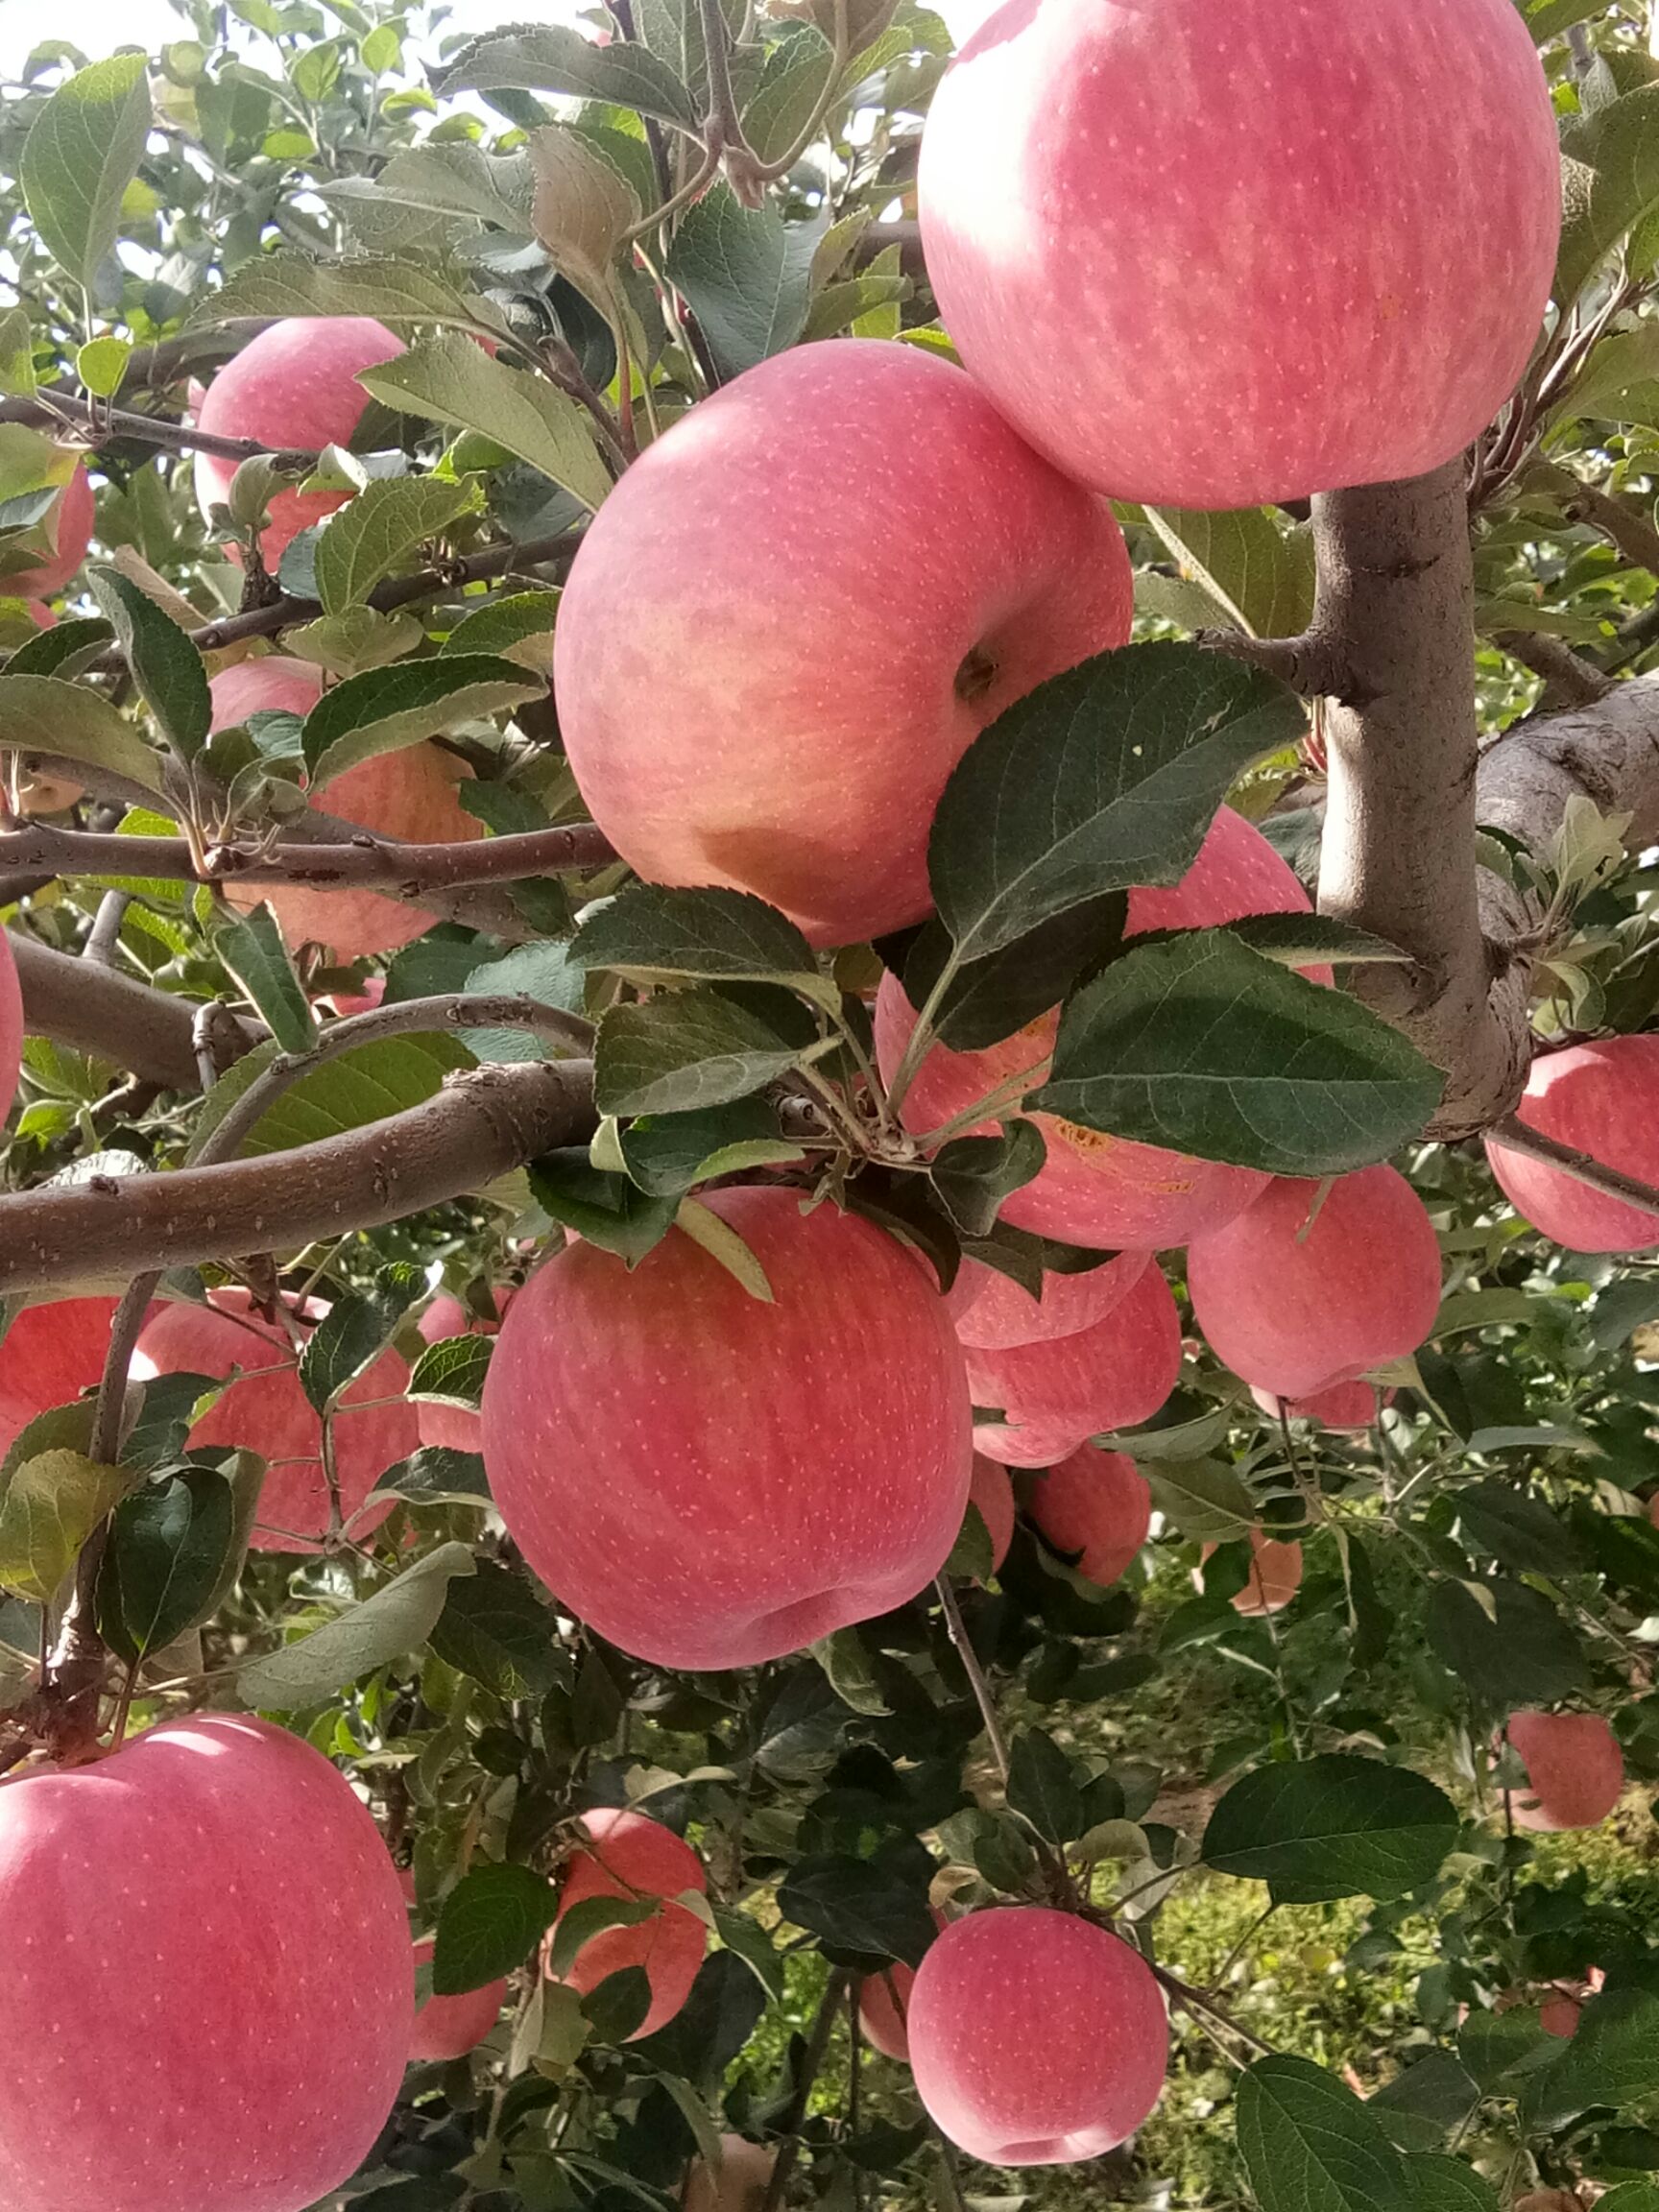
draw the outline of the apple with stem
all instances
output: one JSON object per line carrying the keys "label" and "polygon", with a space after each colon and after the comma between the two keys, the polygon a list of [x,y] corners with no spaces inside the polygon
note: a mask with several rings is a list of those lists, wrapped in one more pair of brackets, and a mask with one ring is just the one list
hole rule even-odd
{"label": "apple with stem", "polygon": [[1033,453],[958,368],[917,348],[853,339],[796,347],[749,370],[694,409],[630,468],[587,531],[561,601],[554,683],[566,755],[594,819],[641,877],[666,885],[733,885],[781,907],[820,946],[853,943],[919,922],[931,906],[926,853],[933,813],[950,773],[978,733],[1037,684],[1129,638],[1133,591],[1126,548],[1110,510]]}
{"label": "apple with stem", "polygon": [[342,1775],[303,1740],[255,1718],[213,1713],[167,1721],[90,1765],[29,1767],[0,1780],[0,1918],[6,1929],[6,1994],[0,2006],[0,2199],[9,2212],[304,2212],[357,2171],[390,2114],[402,2078],[414,2013],[410,1938],[397,1878],[373,1819]]}
{"label": "apple with stem", "polygon": [[1490,422],[1526,370],[1550,297],[1562,214],[1556,118],[1530,30],[1510,0],[1371,0],[1357,10],[1292,0],[1237,0],[1222,16],[1189,0],[1009,0],[970,37],[937,90],[925,130],[918,184],[924,253],[942,318],[969,370],[1024,437],[1080,481],[1117,498],[1176,508],[1230,510],[1425,474],[1456,457]]}
{"label": "apple with stem", "polygon": [[[1607,1038],[1535,1057],[1516,1118],[1525,1125],[1639,1181],[1659,1184],[1659,1128],[1653,1109],[1659,1091],[1659,1035],[1645,1033]],[[1516,1150],[1488,1136],[1484,1144],[1494,1174],[1518,1214],[1551,1240],[1570,1250],[1588,1253],[1637,1253],[1659,1249],[1659,1214],[1585,1186],[1557,1166]]]}
{"label": "apple with stem", "polygon": [[585,1996],[611,1976],[633,1967],[644,1970],[650,1989],[649,2010],[628,2040],[651,2035],[685,2007],[705,1954],[708,1933],[704,1920],[677,1900],[687,1892],[707,1893],[707,1875],[694,1850],[671,1830],[638,1813],[601,1807],[582,1815],[577,1847],[565,1867],[554,1929],[575,1906],[596,1897],[654,1901],[660,1908],[638,1923],[602,1928],[582,1944],[563,1980]]}
{"label": "apple with stem", "polygon": [[970,1405],[962,1356],[942,1299],[910,1252],[877,1227],[828,1203],[804,1213],[802,1191],[774,1185],[709,1190],[700,1201],[749,1247],[772,1291],[764,1304],[680,1227],[633,1267],[590,1243],[575,1243],[545,1262],[511,1303],[483,1390],[483,1446],[493,1497],[516,1543],[550,1588],[599,1633],[650,1664],[688,1671],[756,1666],[905,1602],[937,1575],[959,1534],[971,1479]]}

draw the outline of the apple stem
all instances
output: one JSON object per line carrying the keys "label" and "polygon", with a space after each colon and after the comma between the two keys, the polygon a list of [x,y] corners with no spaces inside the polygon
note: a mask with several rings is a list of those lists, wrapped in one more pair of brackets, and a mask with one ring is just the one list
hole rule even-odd
{"label": "apple stem", "polygon": [[936,1578],[935,1586],[950,1636],[967,1675],[980,1712],[989,1744],[1004,1791],[1008,1785],[1010,1770],[1009,1755],[990,1686],[965,1626],[955,1593],[948,1575],[942,1574]]}

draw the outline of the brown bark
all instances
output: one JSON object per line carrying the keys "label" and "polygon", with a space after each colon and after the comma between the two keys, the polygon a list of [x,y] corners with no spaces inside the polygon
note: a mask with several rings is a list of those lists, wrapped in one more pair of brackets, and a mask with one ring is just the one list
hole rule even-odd
{"label": "brown bark", "polygon": [[142,1078],[178,1092],[196,1093],[201,1087],[193,1036],[197,1003],[149,988],[110,968],[50,950],[21,931],[9,931],[8,940],[19,972],[27,1031],[109,1061]]}

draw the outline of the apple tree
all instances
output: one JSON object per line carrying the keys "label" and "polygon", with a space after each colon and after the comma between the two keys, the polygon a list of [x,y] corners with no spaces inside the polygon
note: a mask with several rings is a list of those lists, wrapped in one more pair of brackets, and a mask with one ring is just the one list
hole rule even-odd
{"label": "apple tree", "polygon": [[180,36],[152,54],[42,40],[0,94],[0,2188],[5,2212],[760,2212],[1154,2201],[1286,2212],[1656,2212],[1659,1966],[1648,1860],[1659,1725],[1659,30],[1638,0],[1014,1],[938,14],[914,0],[620,0],[473,36],[392,0],[178,0]]}

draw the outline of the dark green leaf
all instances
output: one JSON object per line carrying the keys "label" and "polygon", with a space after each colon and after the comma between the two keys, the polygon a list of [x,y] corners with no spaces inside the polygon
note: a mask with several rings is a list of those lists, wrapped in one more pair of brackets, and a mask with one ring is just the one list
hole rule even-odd
{"label": "dark green leaf", "polygon": [[545,696],[545,682],[513,662],[491,656],[456,654],[378,668],[345,680],[325,694],[304,720],[303,751],[313,791],[363,761],[457,729],[462,722]]}
{"label": "dark green leaf", "polygon": [[784,221],[770,199],[760,209],[746,209],[721,182],[685,211],[665,264],[665,276],[690,305],[723,378],[730,378],[792,346],[802,334],[809,306],[811,259],[821,234],[818,225]]}
{"label": "dark green leaf", "polygon": [[474,1575],[450,1583],[443,1612],[428,1640],[438,1656],[504,1698],[515,1699],[545,1694],[563,1671],[555,1620],[523,1576],[489,1560],[480,1560]]}
{"label": "dark green leaf", "polygon": [[762,1166],[788,1165],[804,1157],[800,1148],[781,1140],[776,1113],[766,1100],[754,1096],[694,1113],[638,1118],[618,1133],[618,1143],[631,1179],[646,1193],[661,1198],[679,1198],[699,1182]]}
{"label": "dark green leaf", "polygon": [[520,1865],[486,1863],[467,1873],[445,1901],[437,1924],[433,1963],[433,1989],[437,1995],[458,1995],[480,1987],[523,1964],[553,1921],[557,1911],[554,1889],[544,1878]]}
{"label": "dark green leaf", "polygon": [[1391,1899],[1431,1881],[1457,1839],[1458,1813],[1444,1792],[1415,1771],[1347,1754],[1327,1754],[1304,1762],[1269,1764],[1245,1775],[1221,1798],[1209,1821],[1202,1851],[1204,1863],[1218,1872],[1267,1882],[1277,1903],[1307,1903],[1356,1895]]}
{"label": "dark green leaf", "polygon": [[580,1951],[593,1937],[613,1928],[637,1926],[659,1914],[662,1907],[657,1896],[635,1898],[599,1894],[578,1900],[562,1912],[548,1955],[548,1969],[553,1979],[566,1978]]}
{"label": "dark green leaf", "polygon": [[1190,869],[1222,799],[1244,767],[1299,736],[1307,717],[1295,696],[1272,679],[1190,645],[1150,644],[1099,656],[1044,684],[1005,711],[971,747],[947,784],[929,841],[929,875],[940,914],[963,958],[977,959],[1018,940],[1037,926],[1105,892],[1137,884],[1173,884]]}
{"label": "dark green leaf", "polygon": [[216,1589],[233,1536],[232,1495],[225,1477],[208,1469],[191,1467],[123,1499],[112,1517],[98,1580],[97,1614],[100,1634],[132,1665],[175,1641],[201,1619]]}
{"label": "dark green leaf", "polygon": [[1549,1599],[1526,1584],[1503,1577],[1479,1584],[1480,1597],[1461,1581],[1441,1581],[1431,1592],[1426,1622],[1430,1643],[1440,1658],[1481,1704],[1495,1711],[1525,1705],[1551,1703],[1588,1685],[1588,1668],[1574,1630]]}
{"label": "dark green leaf", "polygon": [[795,1067],[817,1033],[797,1003],[779,994],[763,1013],[752,996],[742,1001],[727,992],[699,988],[659,995],[646,1002],[616,1004],[601,1021],[594,1054],[594,1097],[600,1113],[615,1116],[685,1112],[721,1105],[752,1094]]}
{"label": "dark green leaf", "polygon": [[[978,1050],[1005,1040],[1060,1004],[1079,980],[1120,951],[1127,916],[1127,894],[1118,890],[1066,910],[996,953],[964,965],[948,984],[935,1016],[937,1033],[953,1050]],[[911,1005],[919,1009],[931,994],[951,950],[947,932],[934,918],[903,940],[889,943]]]}
{"label": "dark green leaf", "polygon": [[606,1743],[618,1729],[626,1704],[624,1693],[601,1652],[590,1647],[584,1656],[571,1697],[569,1726],[573,1743],[579,1748]]}
{"label": "dark green leaf", "polygon": [[1565,1522],[1530,1491],[1492,1481],[1458,1489],[1452,1496],[1463,1532],[1477,1548],[1516,1571],[1554,1576],[1578,1565],[1575,1547]]}
{"label": "dark green leaf", "polygon": [[967,1237],[984,1237],[994,1225],[1005,1197],[1032,1181],[1042,1171],[1047,1147],[1040,1130],[1027,1119],[1005,1124],[1000,1135],[963,1137],[946,1143],[935,1156],[930,1170],[933,1185],[950,1215]]}
{"label": "dark green leaf", "polygon": [[1540,2125],[1555,2128],[1594,2105],[1626,2108],[1659,2090],[1659,1992],[1635,1982],[1621,1984],[1616,1973],[1605,1989],[1586,2003],[1575,2032],[1559,2058],[1529,2084],[1527,2107]]}
{"label": "dark green leaf", "polygon": [[433,1401],[475,1410],[479,1405],[493,1348],[493,1337],[470,1333],[432,1342],[417,1362],[406,1392],[413,1399]]}
{"label": "dark green leaf", "polygon": [[1069,1756],[1045,1732],[1026,1728],[1016,1736],[1011,1746],[1006,1799],[1009,1809],[1022,1815],[1041,1836],[1060,1846],[1076,1839],[1087,1825],[1082,1791]]}
{"label": "dark green leaf", "polygon": [[287,952],[274,910],[263,902],[246,915],[227,915],[220,920],[213,935],[214,950],[271,1030],[282,1051],[303,1056],[315,1043],[315,1024],[310,1005]]}
{"label": "dark green leaf", "polygon": [[200,654],[184,631],[130,579],[113,567],[96,565],[88,571],[88,588],[113,630],[135,684],[173,751],[185,762],[194,759],[207,740],[212,714],[207,674]]}
{"label": "dark green leaf", "polygon": [[110,772],[157,796],[165,791],[164,757],[143,741],[135,728],[99,692],[56,676],[12,672],[0,676],[0,749],[64,757]]}
{"label": "dark green leaf", "polygon": [[531,1164],[528,1172],[532,1194],[552,1218],[605,1250],[618,1254],[633,1265],[660,1243],[673,1223],[679,1203],[676,1197],[650,1197],[627,1176],[602,1172],[592,1166],[586,1147],[565,1149],[544,1155]]}
{"label": "dark green leaf", "polygon": [[1369,2103],[1390,2137],[1403,2152],[1431,2152],[1465,2125],[1480,2101],[1479,2088],[1457,2058],[1447,2051],[1431,2050],[1406,2066],[1398,2076],[1370,2098]]}
{"label": "dark green leaf", "polygon": [[409,1264],[398,1264],[382,1269],[372,1289],[350,1292],[335,1300],[307,1340],[300,1357],[299,1377],[309,1403],[322,1415],[386,1348],[403,1317],[424,1288],[421,1271]]}
{"label": "dark green leaf", "polygon": [[36,632],[7,658],[6,675],[58,676],[64,681],[81,672],[87,662],[101,654],[113,636],[111,625],[101,617],[69,617],[50,629]]}
{"label": "dark green leaf", "polygon": [[936,1934],[925,1887],[880,1865],[849,1855],[829,1854],[803,1858],[790,1868],[779,1890],[778,1905],[783,1918],[814,1935],[832,1949],[870,1959],[895,1959],[917,1965]]}
{"label": "dark green leaf", "polygon": [[427,1446],[387,1470],[377,1481],[374,1496],[394,1495],[417,1505],[446,1503],[490,1503],[491,1496],[482,1455],[446,1447]]}
{"label": "dark green leaf", "polygon": [[1552,2061],[1559,2052],[1559,2042],[1542,2030],[1535,2012],[1521,2008],[1503,2013],[1473,2011],[1457,2031],[1458,2054],[1466,2068],[1485,2091],[1500,2093],[1527,2075]]}
{"label": "dark green leaf", "polygon": [[[666,2073],[692,2081],[716,2081],[747,2044],[766,2008],[766,1990],[754,1968],[736,1949],[729,1947],[712,1953],[703,1961],[685,2007],[663,2029],[635,2044],[636,2055]],[[752,1935],[759,1933],[753,1922],[746,1923]]]}
{"label": "dark green leaf", "polygon": [[1404,2212],[1409,2198],[1407,2165],[1365,2104],[1336,2079],[1306,2059],[1276,2055],[1257,2061],[1239,2082],[1237,2104],[1237,2136],[1251,2187],[1262,2212]]}
{"label": "dark green leaf", "polygon": [[1229,932],[1257,951],[1282,965],[1303,968],[1323,964],[1372,965],[1410,965],[1411,956],[1380,937],[1334,918],[1317,914],[1277,913],[1241,917],[1228,923]]}
{"label": "dark green leaf", "polygon": [[1555,299],[1569,303],[1595,274],[1603,258],[1620,243],[1659,198],[1659,84],[1646,84],[1579,118],[1566,146],[1564,172],[1565,214],[1555,285]]}
{"label": "dark green leaf", "polygon": [[461,90],[486,91],[504,88],[550,92],[624,107],[696,134],[702,115],[688,88],[666,63],[640,44],[622,40],[602,48],[575,30],[559,24],[523,25],[481,36],[469,44],[444,73],[440,88],[445,96]]}
{"label": "dark green leaf", "polygon": [[630,886],[600,906],[583,924],[567,950],[571,965],[580,970],[605,969],[636,981],[652,983],[681,979],[771,982],[805,988],[834,1008],[839,995],[821,974],[809,945],[794,924],[763,901],[747,893],[718,888],[679,890],[642,884]]}
{"label": "dark green leaf", "polygon": [[1491,2183],[1464,2160],[1440,2152],[1420,2152],[1407,2157],[1407,2178],[1413,2212],[1499,2212],[1499,2198]]}
{"label": "dark green leaf", "polygon": [[1063,1011],[1050,1080],[1026,1100],[1027,1106],[1108,1134],[1275,1174],[1311,1176],[1341,1173],[1382,1160],[1424,1127],[1440,1096],[1444,1080],[1403,1036],[1344,993],[1321,988],[1250,950],[1225,929],[1181,934],[1134,950],[1079,991]]}
{"label": "dark green leaf", "polygon": [[[644,1968],[633,1964],[608,1976],[582,1998],[582,2011],[602,2042],[621,2043],[633,2037],[647,2016],[653,2000],[649,1980]],[[649,2202],[641,2190],[638,2200]]]}

